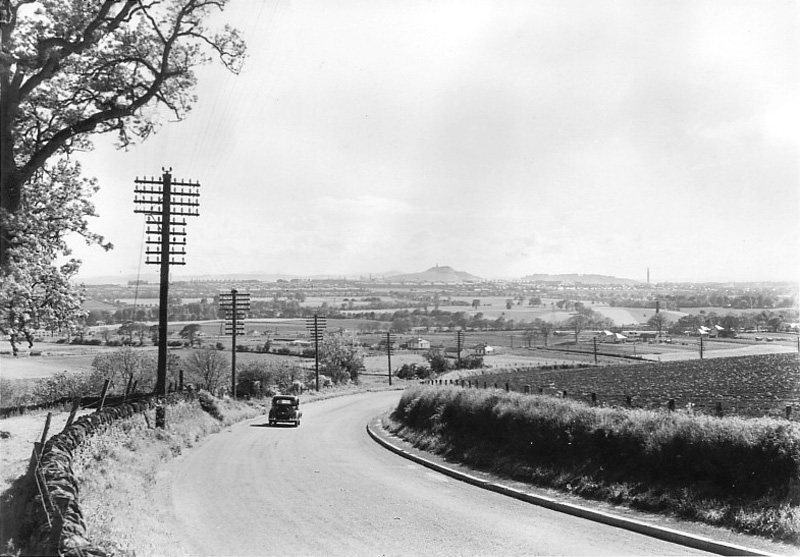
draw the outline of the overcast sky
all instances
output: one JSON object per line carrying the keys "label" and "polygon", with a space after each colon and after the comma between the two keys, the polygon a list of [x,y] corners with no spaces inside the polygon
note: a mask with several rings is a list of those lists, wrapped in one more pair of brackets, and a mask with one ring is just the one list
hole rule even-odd
{"label": "overcast sky", "polygon": [[596,273],[645,280],[648,266],[653,281],[800,280],[800,143],[798,39],[800,16],[799,2],[709,0],[631,1],[313,1],[233,0],[223,17],[244,33],[250,52],[243,74],[233,77],[218,66],[201,70],[197,106],[186,121],[165,125],[158,135],[127,152],[113,150],[111,138],[98,140],[95,152],[83,157],[85,174],[97,177],[102,190],[93,198],[100,216],[91,226],[117,246],[112,252],[80,246],[74,253],[85,261],[80,277],[158,272],[157,266],[142,265],[144,216],[133,212],[133,179],[172,167],[174,178],[201,181],[201,216],[189,220],[186,266],[172,268],[173,277],[228,273],[336,274],[351,276],[392,271],[419,272],[439,263],[486,278],[512,278],[534,273]]}

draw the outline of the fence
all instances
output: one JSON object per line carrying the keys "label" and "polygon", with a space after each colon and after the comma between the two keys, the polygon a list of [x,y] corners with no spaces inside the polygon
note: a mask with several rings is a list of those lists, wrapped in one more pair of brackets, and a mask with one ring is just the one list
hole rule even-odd
{"label": "fence", "polygon": [[87,530],[78,499],[79,485],[72,469],[73,453],[85,439],[94,434],[101,428],[118,420],[129,418],[138,413],[143,413],[154,407],[163,409],[163,403],[174,403],[186,396],[182,393],[172,393],[166,396],[142,395],[132,402],[129,395],[123,402],[111,406],[112,399],[106,399],[105,404],[94,413],[82,416],[73,422],[74,414],[80,406],[80,402],[75,403],[65,428],[45,442],[49,428],[51,413],[47,418],[41,442],[35,443],[28,475],[35,484],[39,504],[35,507],[33,521],[33,533],[29,546],[32,554],[74,557],[89,555],[106,555],[103,551],[92,544],[87,537]]}
{"label": "fence", "polygon": [[[520,392],[526,394],[533,394],[578,400],[593,406],[622,406],[630,408],[665,409],[669,411],[674,411],[681,406],[689,410],[715,415],[719,417],[729,414],[737,414],[736,407],[719,400],[707,401],[683,401],[683,406],[674,398],[651,399],[628,394],[614,394],[591,392],[576,392],[549,386],[543,386],[533,387],[529,384],[524,384],[520,387],[509,381],[496,381],[474,378],[470,379],[441,379],[425,380],[420,383],[438,386],[454,386],[470,389],[496,389],[508,392]],[[795,417],[792,404],[786,404],[783,408],[783,417],[789,421]]]}

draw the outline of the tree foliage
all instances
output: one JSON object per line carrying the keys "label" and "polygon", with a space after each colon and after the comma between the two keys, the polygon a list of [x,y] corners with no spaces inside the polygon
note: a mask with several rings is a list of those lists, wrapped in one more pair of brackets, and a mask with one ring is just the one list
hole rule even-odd
{"label": "tree foliage", "polygon": [[358,382],[359,374],[364,370],[363,351],[356,340],[352,335],[338,334],[330,334],[325,336],[322,344],[320,358],[320,365],[324,370],[325,374],[331,378],[334,383]]}
{"label": "tree foliage", "polygon": [[310,385],[309,380],[313,378],[313,374],[295,363],[284,361],[253,361],[237,367],[237,395],[242,396],[260,397],[265,395],[270,396],[275,394],[295,392]]}
{"label": "tree foliage", "polygon": [[80,177],[80,166],[68,158],[73,152],[92,149],[91,135],[116,132],[120,147],[145,139],[161,125],[160,110],[165,109],[175,121],[185,117],[194,102],[195,68],[210,61],[214,53],[232,72],[238,72],[244,56],[244,45],[237,32],[227,26],[219,33],[208,30],[204,23],[212,12],[223,9],[228,0],[96,0],[4,0],[0,6],[1,53],[0,58],[0,267],[3,287],[0,296],[2,330],[13,339],[23,336],[30,340],[29,329],[47,323],[60,327],[80,317],[80,294],[69,283],[81,264],[75,259],[59,265],[59,257],[70,255],[64,238],[71,233],[81,234],[88,242],[112,247],[88,231],[86,218],[94,215],[94,207],[87,201],[97,184]]}
{"label": "tree foliage", "polygon": [[136,381],[140,387],[152,382],[156,372],[156,359],[153,352],[146,352],[129,347],[123,347],[115,351],[100,353],[96,355],[92,362],[92,368],[105,379],[110,380],[112,384],[109,392],[123,393],[128,385]]}
{"label": "tree foliage", "polygon": [[14,232],[17,242],[1,272],[0,293],[0,330],[9,337],[13,353],[17,354],[19,341],[24,338],[32,345],[33,330],[41,328],[58,329],[74,327],[84,314],[80,308],[84,293],[69,282],[78,270],[80,262],[73,259],[63,260],[71,254],[66,238],[70,233],[82,236],[88,244],[95,243],[110,249],[102,237],[89,231],[86,218],[94,215],[94,207],[88,199],[96,189],[95,182],[80,177],[80,166],[76,161],[59,160],[54,164],[45,166],[38,171],[27,187],[31,194],[23,200],[20,212],[13,214],[3,213],[1,217],[6,227]]}
{"label": "tree foliage", "polygon": [[200,384],[199,387],[213,392],[224,383],[225,377],[230,369],[230,362],[221,351],[208,348],[193,351],[189,357],[185,359],[184,365],[192,380],[198,380]]}

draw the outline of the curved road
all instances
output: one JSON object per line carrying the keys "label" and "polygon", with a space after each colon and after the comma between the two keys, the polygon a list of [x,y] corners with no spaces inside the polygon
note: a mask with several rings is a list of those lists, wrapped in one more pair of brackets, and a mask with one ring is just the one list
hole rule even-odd
{"label": "curved road", "polygon": [[396,404],[400,392],[381,392],[334,398],[305,405],[301,428],[266,427],[266,416],[237,425],[211,438],[185,455],[166,479],[168,511],[175,521],[176,543],[196,555],[585,555],[686,555],[700,552],[534,506],[442,476],[383,449],[368,436],[364,427],[371,418]]}

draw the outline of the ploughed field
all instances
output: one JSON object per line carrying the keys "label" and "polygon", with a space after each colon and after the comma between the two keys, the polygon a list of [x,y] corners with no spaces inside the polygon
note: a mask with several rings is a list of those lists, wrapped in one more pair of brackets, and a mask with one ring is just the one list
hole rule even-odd
{"label": "ploughed field", "polygon": [[574,398],[592,402],[602,405],[626,405],[630,396],[630,406],[648,408],[667,408],[672,399],[676,410],[691,409],[711,414],[721,413],[725,415],[787,417],[787,409],[792,420],[800,420],[800,357],[795,353],[790,353],[617,366],[540,370],[533,368],[471,377],[472,384],[505,387],[506,382],[510,390],[523,392],[528,385],[532,393],[540,393]]}

